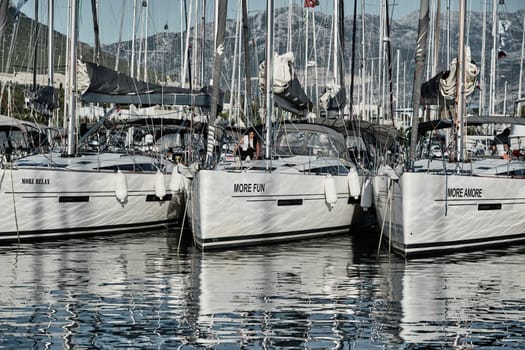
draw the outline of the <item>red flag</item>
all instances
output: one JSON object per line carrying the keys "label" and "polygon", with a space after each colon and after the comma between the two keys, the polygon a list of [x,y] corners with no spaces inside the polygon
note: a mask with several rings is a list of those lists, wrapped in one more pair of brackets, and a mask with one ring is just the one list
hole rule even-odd
{"label": "red flag", "polygon": [[319,5],[319,1],[317,0],[305,0],[304,3],[304,7],[307,8],[313,8],[318,5]]}

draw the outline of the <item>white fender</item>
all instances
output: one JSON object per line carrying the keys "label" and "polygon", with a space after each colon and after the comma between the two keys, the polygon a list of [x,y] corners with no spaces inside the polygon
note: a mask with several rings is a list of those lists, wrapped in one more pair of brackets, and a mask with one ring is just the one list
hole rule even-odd
{"label": "white fender", "polygon": [[366,211],[370,208],[372,207],[373,195],[373,189],[372,182],[370,178],[367,178],[362,187],[361,199],[360,203],[363,210]]}
{"label": "white fender", "polygon": [[326,202],[331,210],[332,207],[333,208],[337,200],[337,193],[334,178],[330,175],[332,174],[328,174],[325,179],[324,187],[325,193]]}
{"label": "white fender", "polygon": [[155,175],[155,193],[158,198],[161,199],[166,195],[166,189],[164,180],[164,176],[160,170],[159,169]]}
{"label": "white fender", "polygon": [[124,203],[127,199],[128,195],[128,191],[127,182],[125,174],[118,170],[115,174],[115,194],[117,199],[120,203]]}
{"label": "white fender", "polygon": [[351,167],[349,172],[348,175],[348,183],[350,195],[356,199],[358,198],[361,193],[361,181],[357,171],[354,167]]}
{"label": "white fender", "polygon": [[184,176],[179,173],[176,167],[172,171],[171,177],[170,178],[169,189],[173,191],[174,192],[180,192],[184,190]]}

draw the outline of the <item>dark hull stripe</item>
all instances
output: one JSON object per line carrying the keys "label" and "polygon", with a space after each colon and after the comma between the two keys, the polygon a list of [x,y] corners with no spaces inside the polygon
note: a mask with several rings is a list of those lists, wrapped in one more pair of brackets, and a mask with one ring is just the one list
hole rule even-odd
{"label": "dark hull stripe", "polygon": [[453,241],[429,243],[410,244],[404,246],[402,251],[396,250],[403,255],[409,257],[440,254],[461,251],[466,251],[483,247],[492,247],[504,245],[510,245],[521,241],[525,241],[525,233],[520,234],[484,238]]}
{"label": "dark hull stripe", "polygon": [[117,225],[110,225],[91,227],[84,227],[46,230],[24,231],[20,231],[4,232],[0,233],[0,243],[8,243],[17,242],[18,240],[26,242],[31,241],[43,240],[51,238],[64,238],[93,235],[108,235],[141,231],[147,229],[156,229],[169,227],[177,224],[177,222],[173,220],[163,220],[151,222]]}
{"label": "dark hull stripe", "polygon": [[292,240],[296,240],[331,235],[340,234],[349,232],[350,228],[349,226],[339,226],[337,227],[332,227],[319,229],[301,230],[275,233],[248,235],[216,238],[200,239],[196,236],[195,238],[197,245],[206,248],[222,248],[247,245],[260,244],[274,243]]}

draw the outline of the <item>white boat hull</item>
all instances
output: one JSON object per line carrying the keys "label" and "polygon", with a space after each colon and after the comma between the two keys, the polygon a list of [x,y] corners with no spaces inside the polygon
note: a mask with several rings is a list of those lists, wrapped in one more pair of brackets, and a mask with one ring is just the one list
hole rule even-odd
{"label": "white boat hull", "polygon": [[391,180],[388,175],[379,175],[374,177],[374,198],[378,222],[384,240],[388,242],[393,250],[405,256],[429,253],[448,252],[525,241],[525,187],[521,178],[449,175],[407,172],[400,175],[399,180]]}
{"label": "white boat hull", "polygon": [[201,170],[196,173],[191,185],[191,193],[188,204],[188,211],[195,242],[202,247],[221,247],[268,243],[309,238],[348,232],[353,218],[357,200],[349,197],[349,192],[347,176],[334,176],[337,199],[332,208],[326,203],[325,184],[326,176],[322,175],[251,172],[232,172],[209,170]]}
{"label": "white boat hull", "polygon": [[[127,189],[127,199],[121,203],[116,197],[116,172],[103,172],[32,168],[5,169],[0,169],[0,242],[91,234],[110,234],[165,226],[173,222],[178,215],[177,196],[168,190],[162,200],[155,195],[155,173],[126,173]],[[166,184],[169,184],[169,175],[164,175]]]}

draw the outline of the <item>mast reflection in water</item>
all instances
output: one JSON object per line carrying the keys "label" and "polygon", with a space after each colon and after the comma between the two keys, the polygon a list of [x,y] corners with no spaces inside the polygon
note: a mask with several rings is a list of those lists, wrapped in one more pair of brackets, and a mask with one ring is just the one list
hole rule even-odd
{"label": "mast reflection in water", "polygon": [[3,268],[0,280],[0,348],[13,349],[113,348],[254,349],[333,349],[466,348],[520,348],[525,341],[525,248],[521,247],[408,261],[383,253],[376,259],[377,236],[371,232],[284,244],[203,253],[190,245],[179,248],[174,232],[152,232],[140,234],[46,242],[0,247],[0,263]]}

